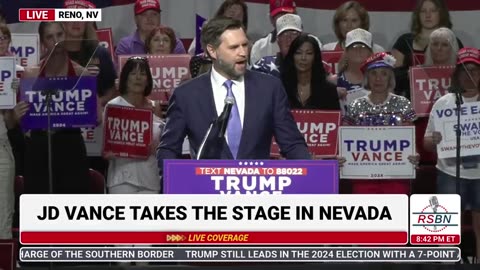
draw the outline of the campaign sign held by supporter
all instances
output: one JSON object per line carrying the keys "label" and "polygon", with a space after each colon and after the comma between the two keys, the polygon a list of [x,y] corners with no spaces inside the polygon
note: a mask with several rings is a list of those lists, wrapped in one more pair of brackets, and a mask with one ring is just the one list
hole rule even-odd
{"label": "campaign sign held by supporter", "polygon": [[164,194],[338,194],[338,162],[334,160],[249,160],[242,161],[237,160],[165,160],[163,176]]}
{"label": "campaign sign held by supporter", "polygon": [[16,104],[16,93],[12,89],[12,81],[16,76],[15,57],[0,57],[0,109],[12,109]]}
{"label": "campaign sign held by supporter", "polygon": [[30,66],[34,66],[38,64],[40,59],[40,54],[39,50],[40,46],[39,38],[38,34],[28,34],[12,33],[12,38],[10,50],[16,57],[17,61],[17,64],[23,67]]}
{"label": "campaign sign held by supporter", "polygon": [[455,104],[444,105],[436,107],[434,107],[432,112],[435,126],[442,135],[442,139],[437,146],[437,150],[438,158],[452,158],[456,157],[456,131],[459,127],[461,134],[461,155],[462,157],[479,155],[480,143],[480,102],[469,102],[463,104],[460,111],[460,128],[457,124],[457,110]]}
{"label": "campaign sign held by supporter", "polygon": [[139,109],[131,107],[121,106],[116,106],[108,105],[105,110],[104,131],[103,153],[111,153],[117,157],[146,159],[150,154],[150,149],[149,147],[152,140],[152,128],[153,114],[152,110],[143,109]]}
{"label": "campaign sign held by supporter", "polygon": [[[153,100],[157,100],[163,105],[167,105],[172,92],[182,81],[184,79],[190,76],[189,66],[191,55],[175,55],[142,55],[148,60],[152,75],[153,81],[153,87],[151,95],[149,97]],[[132,55],[121,55],[119,57],[120,71],[126,62]]]}
{"label": "campaign sign held by supporter", "polygon": [[[298,128],[304,137],[310,152],[318,156],[333,156],[337,154],[338,134],[338,128],[340,124],[341,115],[340,111],[303,110],[292,110],[293,116]],[[272,156],[280,156],[280,150],[278,145],[273,139],[271,153]]]}
{"label": "campaign sign held by supporter", "polygon": [[103,124],[93,128],[82,128],[82,134],[86,148],[87,152],[87,156],[94,157],[102,156],[103,138]]}
{"label": "campaign sign held by supporter", "polygon": [[330,72],[333,74],[335,74],[339,72],[338,67],[340,60],[344,52],[342,51],[323,51],[322,54],[322,58],[323,62],[327,64],[330,68]]}
{"label": "campaign sign held by supporter", "polygon": [[22,120],[22,127],[24,130],[37,129],[47,129],[48,120],[47,118],[48,112],[46,92],[52,93],[50,105],[51,128],[73,128],[92,127],[96,126],[97,116],[97,103],[96,78],[91,76],[83,76],[81,77],[60,77],[38,78],[28,78],[20,80],[20,99],[30,104],[30,109]]}
{"label": "campaign sign held by supporter", "polygon": [[442,66],[438,67],[414,67],[410,68],[410,87],[413,107],[418,116],[429,116],[429,114],[435,101],[447,93],[451,83],[451,76],[455,67],[453,66]]}
{"label": "campaign sign held by supporter", "polygon": [[114,59],[114,46],[112,36],[112,29],[110,28],[106,28],[102,29],[97,29],[96,31],[99,44],[106,48],[109,52],[113,60]]}
{"label": "campaign sign held by supporter", "polygon": [[415,178],[415,167],[408,159],[408,155],[415,155],[415,130],[414,126],[356,127],[345,126],[340,128],[339,137],[339,153],[347,160],[341,170],[341,178],[350,179],[399,179],[397,178],[411,179]]}

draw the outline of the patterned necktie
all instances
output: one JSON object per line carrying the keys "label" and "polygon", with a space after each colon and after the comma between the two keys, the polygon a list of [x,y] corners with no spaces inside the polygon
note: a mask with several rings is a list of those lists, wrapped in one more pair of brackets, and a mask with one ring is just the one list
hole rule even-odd
{"label": "patterned necktie", "polygon": [[234,158],[236,160],[239,147],[242,131],[242,129],[238,107],[232,89],[233,82],[231,80],[227,80],[223,85],[227,88],[227,97],[232,97],[235,101],[232,107],[227,127],[227,134],[228,144]]}

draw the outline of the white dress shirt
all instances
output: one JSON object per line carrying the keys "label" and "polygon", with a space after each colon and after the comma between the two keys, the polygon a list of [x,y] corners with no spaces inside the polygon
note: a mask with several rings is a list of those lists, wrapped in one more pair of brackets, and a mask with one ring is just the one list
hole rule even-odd
{"label": "white dress shirt", "polygon": [[[216,71],[212,65],[211,74],[211,78],[210,76],[212,87],[214,100],[217,113],[217,117],[221,114],[224,108],[226,95],[227,95],[227,88],[222,84],[229,79],[224,77]],[[235,97],[236,102],[240,117],[241,124],[243,129],[244,118],[245,104],[245,89],[244,78],[243,76],[238,80],[233,80],[232,91]]]}

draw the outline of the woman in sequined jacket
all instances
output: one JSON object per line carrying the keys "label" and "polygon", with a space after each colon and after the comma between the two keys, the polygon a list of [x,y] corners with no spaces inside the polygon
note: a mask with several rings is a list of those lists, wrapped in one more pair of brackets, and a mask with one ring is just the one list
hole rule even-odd
{"label": "woman in sequined jacket", "polygon": [[[370,90],[369,94],[363,97],[357,99],[350,103],[344,121],[344,125],[365,126],[392,126],[411,125],[416,118],[416,114],[412,108],[410,101],[403,97],[391,93],[395,87],[395,80],[393,70],[395,63],[395,58],[387,53],[383,52],[375,54],[366,60],[361,70],[365,73],[365,80],[364,85],[365,89]],[[352,193],[357,194],[410,194],[410,181],[401,179],[395,180],[352,180]],[[418,165],[419,155],[412,155],[407,158],[414,166]]]}

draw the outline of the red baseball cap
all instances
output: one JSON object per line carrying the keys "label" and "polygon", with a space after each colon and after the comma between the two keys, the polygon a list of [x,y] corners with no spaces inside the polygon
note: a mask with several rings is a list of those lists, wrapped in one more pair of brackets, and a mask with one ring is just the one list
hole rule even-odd
{"label": "red baseball cap", "polygon": [[471,62],[480,65],[480,52],[478,49],[469,47],[465,47],[465,48],[460,49],[457,54],[457,65],[459,64],[463,64]]}
{"label": "red baseball cap", "polygon": [[134,9],[135,15],[141,14],[142,13],[146,11],[151,9],[156,11],[159,12],[161,11],[160,7],[159,0],[137,0],[135,3]]}
{"label": "red baseball cap", "polygon": [[279,12],[294,13],[295,11],[295,2],[292,0],[270,0],[270,16],[272,17],[276,16]]}
{"label": "red baseball cap", "polygon": [[64,6],[65,8],[76,9],[95,9],[96,7],[94,4],[86,0],[67,0],[64,2]]}
{"label": "red baseball cap", "polygon": [[367,71],[372,69],[384,67],[393,69],[395,65],[396,61],[396,59],[388,52],[378,52],[380,53],[376,53],[365,60],[361,67],[362,72],[364,73]]}

